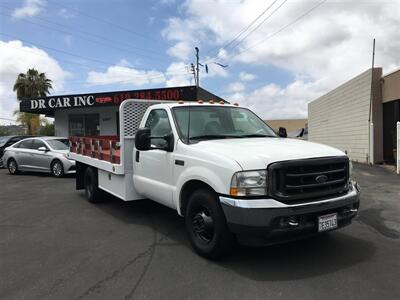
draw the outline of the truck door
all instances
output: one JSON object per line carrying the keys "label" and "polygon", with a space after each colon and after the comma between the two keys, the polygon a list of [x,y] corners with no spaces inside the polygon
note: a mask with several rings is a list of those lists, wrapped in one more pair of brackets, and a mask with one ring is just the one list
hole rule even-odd
{"label": "truck door", "polygon": [[[169,152],[162,150],[150,150],[148,151],[139,151],[138,155],[135,152],[134,163],[134,180],[135,188],[143,195],[153,200],[168,206],[172,207],[173,181],[172,177],[173,173],[173,152]],[[166,109],[153,109],[149,114],[146,120],[145,127],[150,128],[151,132],[151,136],[163,136],[172,132],[171,124]],[[165,143],[165,139],[152,139],[152,145],[159,147],[162,147]]]}

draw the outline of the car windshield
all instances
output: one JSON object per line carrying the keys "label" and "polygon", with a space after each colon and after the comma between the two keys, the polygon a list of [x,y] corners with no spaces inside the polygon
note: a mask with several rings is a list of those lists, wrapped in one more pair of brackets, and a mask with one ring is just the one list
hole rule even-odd
{"label": "car windshield", "polygon": [[68,150],[69,148],[69,140],[67,139],[49,139],[51,140],[47,140],[47,142],[50,146],[52,149],[57,150]]}
{"label": "car windshield", "polygon": [[189,124],[189,106],[173,107],[173,113],[181,139],[188,143],[192,141],[215,139],[240,138],[275,137],[277,137],[276,133],[264,122],[256,115],[248,109],[236,107],[224,106],[190,106],[190,127]]}
{"label": "car windshield", "polygon": [[1,138],[0,136],[0,147],[5,145],[7,141],[8,141],[10,137],[6,136],[2,136]]}

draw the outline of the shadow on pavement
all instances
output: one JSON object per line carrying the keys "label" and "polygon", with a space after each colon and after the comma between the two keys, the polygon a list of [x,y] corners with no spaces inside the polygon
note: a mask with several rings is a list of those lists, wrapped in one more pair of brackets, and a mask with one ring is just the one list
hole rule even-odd
{"label": "shadow on pavement", "polygon": [[340,270],[348,268],[371,258],[375,252],[375,248],[371,242],[336,231],[325,235],[294,242],[266,247],[261,248],[239,247],[232,256],[219,264],[226,268],[228,268],[242,275],[258,281],[272,281],[293,280],[307,278],[331,273]]}
{"label": "shadow on pavement", "polygon": [[[19,174],[13,175],[9,174],[7,170],[6,176],[16,176],[14,177],[18,178],[18,176],[23,176],[42,177],[44,178],[49,177],[53,177],[51,173],[49,172],[43,172],[25,171],[21,171],[17,173]],[[71,174],[66,174],[60,178],[58,179],[69,178],[75,178],[75,174],[73,173]]]}
{"label": "shadow on pavement", "polygon": [[[294,242],[266,247],[257,248],[238,246],[231,255],[215,263],[224,268],[229,269],[243,276],[260,281],[292,280],[312,277],[330,273],[348,268],[371,258],[375,251],[374,243],[337,231],[320,236]],[[154,202],[146,200],[127,202],[115,198],[95,206],[101,210],[126,223],[150,227],[154,227],[158,236],[166,236],[184,247],[190,247],[185,231],[183,218],[179,217],[175,211]]]}

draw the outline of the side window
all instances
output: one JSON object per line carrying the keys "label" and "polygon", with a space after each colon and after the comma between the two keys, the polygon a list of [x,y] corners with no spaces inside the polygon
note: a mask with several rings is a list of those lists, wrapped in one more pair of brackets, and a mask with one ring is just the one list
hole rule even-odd
{"label": "side window", "polygon": [[40,148],[41,147],[45,147],[47,148],[43,141],[36,139],[34,139],[32,145],[32,149],[36,150]]}
{"label": "side window", "polygon": [[18,148],[25,149],[31,149],[32,147],[32,140],[25,140],[23,141],[18,144]]}
{"label": "side window", "polygon": [[23,138],[19,137],[15,137],[10,140],[11,143],[15,143],[21,140]]}
{"label": "side window", "polygon": [[[151,111],[147,119],[145,126],[151,130],[151,135],[154,136],[164,136],[171,133],[172,131],[167,112],[163,109],[156,109]],[[166,141],[163,139],[152,139],[152,144],[158,147],[162,147],[166,146]]]}

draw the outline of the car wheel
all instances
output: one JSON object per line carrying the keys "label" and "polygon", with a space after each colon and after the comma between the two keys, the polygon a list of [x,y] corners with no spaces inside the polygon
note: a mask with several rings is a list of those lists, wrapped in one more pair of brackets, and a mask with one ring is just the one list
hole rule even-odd
{"label": "car wheel", "polygon": [[87,198],[89,202],[94,203],[102,202],[103,200],[103,195],[102,191],[98,188],[98,177],[96,173],[93,168],[89,167],[85,169],[84,180],[84,185],[86,198]]}
{"label": "car wheel", "polygon": [[16,161],[12,158],[8,160],[7,165],[8,170],[11,175],[19,174],[18,173],[18,165]]}
{"label": "car wheel", "polygon": [[58,178],[63,176],[64,174],[64,170],[63,165],[60,160],[56,160],[52,163],[51,168],[51,172],[53,176]]}
{"label": "car wheel", "polygon": [[202,189],[194,191],[189,199],[185,216],[185,223],[187,232],[192,246],[197,253],[202,256],[211,259],[217,259],[228,253],[232,249],[234,239],[232,234],[229,230],[226,221],[225,216],[220,205],[216,194],[206,189]]}

